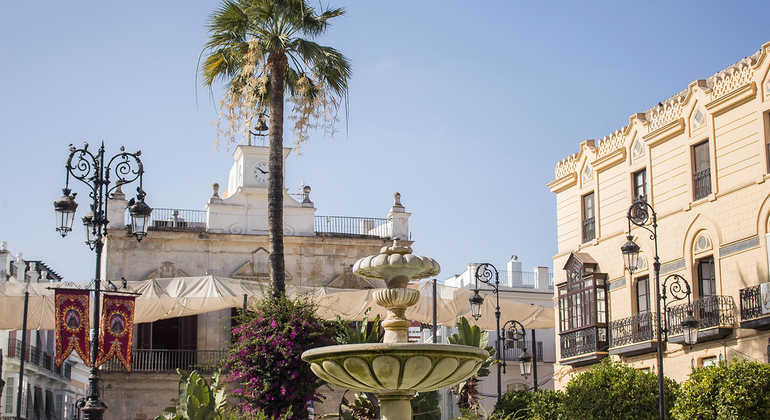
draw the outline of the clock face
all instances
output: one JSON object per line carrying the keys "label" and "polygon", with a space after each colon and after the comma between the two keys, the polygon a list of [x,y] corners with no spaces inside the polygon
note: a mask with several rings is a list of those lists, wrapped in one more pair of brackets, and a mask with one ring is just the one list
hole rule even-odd
{"label": "clock face", "polygon": [[253,171],[253,175],[256,181],[264,184],[268,182],[269,177],[268,162],[266,161],[258,161],[254,166]]}

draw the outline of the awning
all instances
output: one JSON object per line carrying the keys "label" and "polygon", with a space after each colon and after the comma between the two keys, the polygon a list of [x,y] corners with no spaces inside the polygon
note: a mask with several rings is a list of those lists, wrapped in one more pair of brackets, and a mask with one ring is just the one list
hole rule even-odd
{"label": "awning", "polygon": [[[136,301],[135,323],[153,322],[162,319],[193,315],[242,306],[244,293],[252,303],[254,296],[259,296],[267,284],[214,276],[155,279],[128,283],[129,287],[141,294]],[[54,291],[48,287],[76,287],[85,288],[86,284],[30,283],[5,282],[0,285],[0,329],[20,330],[22,326],[24,293],[29,290],[28,329],[51,330],[55,329],[54,308]],[[298,287],[287,285],[287,293],[312,295],[319,305],[319,314],[322,318],[332,320],[338,313],[343,319],[362,320],[367,308],[372,307],[370,319],[380,313],[384,318],[386,311],[375,304],[372,295],[374,290]],[[485,296],[480,319],[475,322],[470,316],[470,299],[472,291],[438,284],[437,324],[454,326],[459,316],[465,316],[471,323],[488,330],[495,330],[495,295],[481,291]],[[554,312],[552,308],[518,302],[510,298],[500,296],[501,322],[514,319],[520,322],[528,329],[554,329]],[[433,286],[430,280],[408,285],[420,291],[422,297],[417,304],[406,311],[406,318],[428,324],[433,322]]]}

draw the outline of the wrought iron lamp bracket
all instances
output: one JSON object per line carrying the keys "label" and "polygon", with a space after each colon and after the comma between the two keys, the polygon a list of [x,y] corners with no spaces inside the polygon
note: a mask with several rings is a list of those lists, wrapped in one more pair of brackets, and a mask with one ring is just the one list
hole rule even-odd
{"label": "wrought iron lamp bracket", "polygon": [[[669,322],[669,304],[687,299],[688,301],[688,305],[691,305],[691,298],[692,292],[689,283],[685,278],[677,274],[672,274],[667,276],[662,285],[660,299],[661,299],[664,315],[664,327],[662,331],[664,334],[664,342],[668,342]],[[671,295],[671,301],[668,301],[667,290]]]}

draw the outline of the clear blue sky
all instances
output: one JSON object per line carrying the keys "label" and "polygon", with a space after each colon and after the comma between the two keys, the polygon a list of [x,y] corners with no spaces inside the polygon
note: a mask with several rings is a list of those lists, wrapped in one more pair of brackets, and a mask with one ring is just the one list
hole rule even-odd
{"label": "clear blue sky", "polygon": [[[489,261],[503,269],[511,254],[517,254],[527,270],[535,266],[551,266],[556,247],[555,197],[544,185],[553,179],[556,162],[577,151],[581,140],[599,139],[626,125],[631,114],[644,111],[684,89],[691,81],[708,77],[754,52],[770,39],[766,2],[726,2],[452,1],[331,1],[332,5],[349,9],[318,42],[341,49],[353,62],[349,120],[333,140],[314,134],[301,155],[288,158],[286,185],[295,192],[302,181],[311,186],[318,215],[384,217],[397,190],[409,213],[415,252],[438,259],[443,268],[441,279],[463,271],[469,262]],[[205,89],[196,86],[196,63],[207,36],[205,23],[216,1],[138,1],[126,2],[78,1],[67,2],[5,1],[0,6],[0,237],[29,260],[42,260],[70,281],[84,281],[93,278],[94,256],[84,244],[80,227],[63,240],[54,230],[53,200],[61,196],[68,144],[104,143],[112,155],[124,144],[129,151],[142,149],[148,205],[159,208],[203,209],[214,181],[226,186],[232,153],[213,150],[215,110]],[[75,185],[81,205],[78,217],[85,213],[85,186]]]}

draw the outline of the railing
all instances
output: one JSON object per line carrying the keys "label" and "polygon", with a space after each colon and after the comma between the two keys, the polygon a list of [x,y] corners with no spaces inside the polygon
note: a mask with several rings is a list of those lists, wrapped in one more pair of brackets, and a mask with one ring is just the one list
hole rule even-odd
{"label": "railing", "polygon": [[499,279],[501,284],[516,288],[525,288],[532,289],[536,288],[536,273],[532,272],[516,271],[510,272],[510,279],[508,271],[501,271],[499,274]]}
{"label": "railing", "polygon": [[[224,358],[227,354],[227,350],[169,350],[147,349],[132,350],[132,372],[157,373],[164,373],[175,372],[177,368],[189,371],[195,369],[202,371],[213,369],[213,365]],[[108,372],[125,372],[122,364],[114,357],[102,366],[101,370]]]}
{"label": "railing", "polygon": [[704,170],[694,174],[693,177],[694,196],[694,200],[698,200],[707,197],[711,192],[711,186],[710,167]]}
{"label": "railing", "polygon": [[389,219],[382,218],[349,217],[341,216],[314,216],[314,229],[316,234],[337,234],[385,238],[391,237]]}
{"label": "railing", "polygon": [[[154,208],[151,215],[151,220],[149,228],[152,230],[172,230],[195,231],[204,231],[206,228],[206,211],[202,210],[184,210],[176,209]],[[127,220],[130,220],[127,212]]]}
{"label": "railing", "polygon": [[567,333],[560,334],[560,355],[561,359],[565,359],[579,355],[592,353],[600,351],[607,351],[608,347],[607,334],[607,327],[591,327],[584,329]]}
{"label": "railing", "polygon": [[[531,353],[532,341],[522,340],[507,340],[506,348],[503,353],[503,359],[507,361],[518,361],[520,355],[524,349]],[[543,362],[543,345],[542,341],[536,341],[537,349],[537,362]]]}
{"label": "railing", "polygon": [[755,286],[740,290],[740,310],[741,320],[744,321],[751,320],[770,315],[770,314],[762,312],[762,304],[761,285],[757,285]]}
{"label": "railing", "polygon": [[[64,377],[68,379],[71,378],[71,363],[65,362],[62,366],[56,367],[53,358],[37,347],[28,344],[24,353],[25,362],[35,365]],[[13,339],[8,339],[8,357],[19,358],[22,352],[21,340]]]}
{"label": "railing", "polygon": [[693,316],[699,323],[700,330],[721,326],[732,326],[735,322],[735,305],[732,296],[709,296],[695,301],[691,304],[680,305],[673,307],[668,310],[668,320],[669,336],[678,335],[683,334],[681,323],[687,315],[689,310],[693,311]]}
{"label": "railing", "polygon": [[595,218],[591,217],[583,221],[583,243],[588,242],[595,239]]}
{"label": "railing", "polygon": [[656,318],[655,313],[647,312],[630,317],[612,321],[609,322],[610,336],[610,348],[622,347],[623,346],[657,339],[656,332]]}

